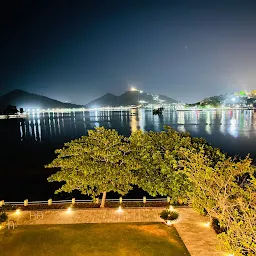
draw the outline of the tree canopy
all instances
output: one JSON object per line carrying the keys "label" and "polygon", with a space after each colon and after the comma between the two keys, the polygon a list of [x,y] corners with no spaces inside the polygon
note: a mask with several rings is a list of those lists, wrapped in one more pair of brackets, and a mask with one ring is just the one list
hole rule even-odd
{"label": "tree canopy", "polygon": [[201,146],[205,147],[204,154],[215,163],[219,158],[221,154],[219,150],[212,147],[202,138],[192,138],[189,133],[179,133],[170,127],[166,126],[164,131],[158,132],[146,132],[144,133],[140,131],[134,132],[130,137],[131,148],[134,155],[134,158],[138,163],[140,167],[137,172],[137,185],[153,196],[161,195],[162,196],[170,196],[171,202],[176,203],[179,201],[186,202],[188,199],[188,192],[192,189],[191,185],[192,185],[179,162],[183,157],[183,148],[199,151]]}
{"label": "tree canopy", "polygon": [[248,156],[244,159],[234,159],[222,156],[222,160],[214,164],[209,158],[205,156],[203,148],[199,152],[183,149],[184,160],[180,161],[188,178],[193,183],[193,190],[190,191],[190,198],[192,201],[193,208],[202,213],[206,213],[212,218],[217,219],[221,227],[226,232],[222,232],[219,236],[222,242],[222,246],[226,249],[233,252],[237,255],[255,255],[256,251],[256,198],[255,167],[252,163],[252,160]]}
{"label": "tree canopy", "polygon": [[185,199],[187,190],[189,189],[189,185],[188,181],[183,173],[179,171],[178,165],[179,149],[182,146],[187,147],[191,142],[189,137],[183,136],[169,127],[166,130],[158,133],[154,132],[148,132],[142,133],[140,130],[131,134],[130,141],[134,157],[140,167],[137,171],[137,185],[148,193],[153,196],[161,195],[162,196],[171,196],[171,201],[176,201],[179,199]]}
{"label": "tree canopy", "polygon": [[115,130],[108,130],[102,127],[88,131],[88,136],[83,136],[80,138],[65,144],[64,148],[56,150],[57,158],[53,160],[54,161],[45,167],[50,168],[59,168],[61,169],[47,179],[51,182],[56,181],[60,182],[64,180],[65,184],[55,192],[57,193],[62,191],[66,192],[70,192],[74,190],[79,190],[82,194],[86,194],[95,197],[103,193],[103,206],[106,197],[106,193],[112,191],[117,192],[122,195],[126,194],[132,188],[131,184],[135,183],[136,178],[132,171],[137,169],[136,163],[131,158],[129,144],[125,138],[117,133]]}

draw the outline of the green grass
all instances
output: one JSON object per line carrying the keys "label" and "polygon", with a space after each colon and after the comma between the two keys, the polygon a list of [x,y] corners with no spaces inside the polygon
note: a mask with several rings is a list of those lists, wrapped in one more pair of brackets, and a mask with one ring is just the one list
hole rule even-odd
{"label": "green grass", "polygon": [[150,256],[188,256],[189,254],[187,250],[174,227],[168,227],[160,223],[123,223],[119,224],[88,224],[66,225],[45,225],[19,226],[14,230],[5,230],[0,232],[0,255],[4,256],[81,256],[87,255],[94,256]]}

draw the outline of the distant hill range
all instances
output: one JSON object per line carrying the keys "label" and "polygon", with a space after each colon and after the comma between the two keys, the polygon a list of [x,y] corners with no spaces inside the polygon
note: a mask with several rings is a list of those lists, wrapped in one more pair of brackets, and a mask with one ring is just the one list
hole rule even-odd
{"label": "distant hill range", "polygon": [[214,107],[227,106],[232,106],[236,105],[240,106],[255,105],[256,101],[256,90],[251,91],[253,92],[247,93],[243,91],[231,93],[227,93],[223,95],[209,97],[202,100],[202,101],[191,104],[187,104],[188,107],[195,107],[193,106],[201,107],[210,106]]}
{"label": "distant hill range", "polygon": [[119,96],[114,95],[109,93],[91,102],[84,106],[68,103],[66,103],[43,96],[23,91],[17,89],[6,94],[0,97],[0,110],[4,110],[9,105],[16,106],[17,108],[30,109],[37,109],[60,108],[78,108],[85,107],[89,108],[100,107],[111,107],[128,106],[135,105],[133,106],[152,104],[167,104],[178,103],[178,101],[163,95],[159,95],[149,94],[135,89],[126,92]]}
{"label": "distant hill range", "polygon": [[44,109],[51,108],[78,108],[83,107],[82,105],[78,105],[69,103],[65,103],[43,96],[31,93],[30,93],[20,90],[16,90],[12,91],[0,97],[0,109],[5,109],[8,105],[12,105],[17,107],[18,108],[25,108],[23,109],[34,108]]}
{"label": "distant hill range", "polygon": [[92,101],[85,106],[91,108],[96,107],[108,107],[129,106],[134,105],[134,106],[150,104],[169,104],[178,103],[178,101],[163,95],[159,95],[149,94],[135,89],[126,92],[119,96],[113,95],[115,94],[108,93],[101,97],[97,99]]}

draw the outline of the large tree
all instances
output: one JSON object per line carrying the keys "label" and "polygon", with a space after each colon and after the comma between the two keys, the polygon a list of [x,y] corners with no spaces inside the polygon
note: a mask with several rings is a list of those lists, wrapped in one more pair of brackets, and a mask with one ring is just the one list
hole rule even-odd
{"label": "large tree", "polygon": [[131,148],[132,148],[134,157],[141,167],[137,172],[137,185],[151,195],[154,196],[160,195],[165,196],[170,196],[172,202],[176,202],[179,200],[186,200],[186,193],[190,185],[184,173],[179,171],[178,164],[179,147],[188,147],[191,143],[191,138],[186,134],[181,134],[169,127],[166,127],[166,130],[161,132],[146,132],[144,133],[140,131],[134,132],[130,137]]}
{"label": "large tree", "polygon": [[201,213],[207,213],[210,217],[218,220],[224,232],[219,235],[223,244],[225,249],[232,251],[238,255],[255,255],[256,251],[256,195],[255,168],[252,164],[252,160],[248,157],[241,160],[223,156],[217,163],[205,156],[203,146],[200,151],[183,149],[184,160],[179,162],[184,168],[185,173],[193,185],[193,190],[189,192],[193,207]]}
{"label": "large tree", "polygon": [[58,193],[62,191],[66,192],[70,192],[74,190],[79,190],[83,194],[91,195],[93,198],[103,193],[101,207],[104,207],[107,192],[113,191],[118,193],[124,195],[132,188],[132,184],[135,183],[136,178],[132,171],[137,169],[136,163],[132,158],[130,148],[126,138],[118,134],[118,132],[114,130],[109,130],[102,127],[87,131],[88,135],[64,144],[64,148],[56,150],[58,157],[45,167],[50,168],[59,168],[61,169],[47,179],[50,182],[56,181],[60,182],[64,181],[66,183],[54,193]]}
{"label": "large tree", "polygon": [[154,132],[152,131],[143,133],[142,131],[133,132],[130,139],[131,146],[135,160],[139,163],[140,169],[137,171],[138,181],[137,185],[153,196],[161,195],[164,196],[170,196],[171,202],[175,203],[178,201],[186,202],[189,198],[188,193],[191,189],[191,183],[187,176],[183,171],[183,167],[179,163],[180,160],[184,158],[182,148],[200,150],[201,145],[205,148],[204,155],[210,158],[214,162],[218,162],[220,151],[209,145],[204,139],[191,137],[189,133],[180,133],[168,126],[166,126],[164,131],[158,132]]}

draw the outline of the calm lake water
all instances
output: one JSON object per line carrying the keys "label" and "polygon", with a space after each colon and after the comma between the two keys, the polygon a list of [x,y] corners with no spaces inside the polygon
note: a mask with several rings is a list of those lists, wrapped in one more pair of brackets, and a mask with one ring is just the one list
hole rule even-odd
{"label": "calm lake water", "polygon": [[[74,197],[83,199],[87,198],[78,193],[57,195],[54,195],[54,190],[59,187],[59,184],[48,183],[46,179],[51,173],[52,169],[44,169],[44,165],[52,161],[55,157],[54,150],[62,147],[63,143],[87,134],[87,130],[100,126],[117,129],[121,135],[129,136],[131,132],[140,129],[144,131],[159,131],[163,129],[164,125],[169,125],[179,131],[186,131],[190,132],[192,136],[203,137],[214,146],[220,148],[231,155],[237,155],[244,156],[250,153],[252,158],[256,159],[256,112],[251,110],[203,111],[174,111],[164,110],[163,116],[154,116],[150,110],[138,109],[133,109],[130,111],[99,111],[64,113],[48,113],[31,115],[28,119],[22,119],[0,120],[1,160],[0,200],[11,201],[20,201],[25,199],[34,200],[61,199]],[[128,197],[140,197],[146,193],[136,189],[129,194]]]}

